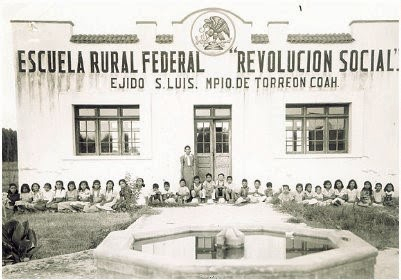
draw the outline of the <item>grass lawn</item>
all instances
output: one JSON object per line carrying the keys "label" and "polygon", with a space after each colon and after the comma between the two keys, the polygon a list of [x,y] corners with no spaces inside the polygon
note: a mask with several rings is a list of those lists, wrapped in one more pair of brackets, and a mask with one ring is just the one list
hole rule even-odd
{"label": "grass lawn", "polygon": [[391,207],[373,207],[367,208],[349,205],[344,205],[339,207],[331,206],[315,206],[298,204],[294,202],[282,205],[275,203],[275,207],[280,211],[287,213],[295,218],[290,218],[289,222],[303,222],[312,227],[348,230],[352,232],[378,249],[383,249],[389,247],[399,248],[399,207],[397,198],[395,206]]}
{"label": "grass lawn", "polygon": [[92,213],[37,213],[17,214],[10,217],[20,221],[28,220],[31,228],[35,230],[38,239],[38,243],[41,247],[32,259],[37,259],[76,252],[94,248],[106,237],[109,232],[119,230],[125,229],[141,216],[147,214],[155,214],[156,211],[146,207],[138,209],[136,212],[128,213],[108,213],[104,212]]}

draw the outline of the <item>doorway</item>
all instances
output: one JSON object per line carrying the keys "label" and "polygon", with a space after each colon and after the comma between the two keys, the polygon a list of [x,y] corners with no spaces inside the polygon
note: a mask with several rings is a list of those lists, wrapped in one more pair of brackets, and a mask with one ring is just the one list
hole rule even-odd
{"label": "doorway", "polygon": [[231,165],[231,157],[232,153],[231,144],[232,131],[231,124],[231,105],[202,105],[198,106],[194,106],[194,117],[195,149],[197,172],[203,182],[207,173],[211,173],[214,179],[216,179],[218,174],[222,172],[226,176],[231,175],[232,166]]}

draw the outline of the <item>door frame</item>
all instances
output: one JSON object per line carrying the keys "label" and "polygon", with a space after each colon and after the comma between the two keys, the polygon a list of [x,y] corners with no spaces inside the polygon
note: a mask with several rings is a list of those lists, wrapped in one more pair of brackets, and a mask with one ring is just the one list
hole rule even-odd
{"label": "door frame", "polygon": [[[229,173],[232,173],[232,104],[218,104],[214,105],[204,104],[199,105],[193,105],[193,117],[194,149],[194,153],[197,157],[197,137],[196,132],[197,134],[196,127],[197,127],[196,122],[199,121],[210,121],[211,125],[211,140],[213,140],[210,145],[211,145],[212,156],[211,169],[210,171],[214,179],[217,174],[215,174],[215,153],[216,155],[215,146],[216,142],[215,127],[215,122],[222,121],[229,121],[229,127],[230,131],[229,136],[229,152],[230,156],[229,167]],[[215,116],[214,111],[216,109],[230,109],[230,114],[227,116]],[[210,109],[210,116],[196,116],[196,109]],[[198,163],[196,167],[198,169]],[[195,172],[198,173],[198,170]]]}

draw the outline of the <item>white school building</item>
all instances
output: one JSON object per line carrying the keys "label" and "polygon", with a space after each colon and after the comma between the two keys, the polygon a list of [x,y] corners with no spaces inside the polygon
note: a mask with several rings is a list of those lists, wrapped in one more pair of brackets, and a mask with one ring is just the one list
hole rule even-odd
{"label": "white school building", "polygon": [[223,7],[197,10],[189,14],[172,15],[170,34],[158,34],[158,23],[153,21],[135,21],[130,34],[75,34],[73,21],[37,21],[30,19],[12,21],[16,79],[19,183],[64,181],[101,180],[103,187],[110,178],[116,183],[128,173],[135,177],[143,177],[146,185],[168,181],[176,188],[180,177],[180,158],[186,145],[190,145],[195,156],[197,172],[203,179],[206,173],[232,175],[237,185],[246,177],[250,185],[259,178],[264,186],[270,180],[276,190],[285,183],[295,189],[295,183],[322,185],[324,180],[341,179],[345,185],[354,178],[360,188],[364,181],[393,183],[398,194],[399,165],[399,104],[398,100],[399,20],[351,21],[348,33],[309,34],[288,32],[292,22],[266,20],[264,31],[253,30],[252,20]]}

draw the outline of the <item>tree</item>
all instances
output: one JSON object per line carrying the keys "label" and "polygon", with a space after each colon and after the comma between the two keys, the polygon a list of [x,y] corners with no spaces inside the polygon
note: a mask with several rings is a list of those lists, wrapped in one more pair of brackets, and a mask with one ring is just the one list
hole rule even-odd
{"label": "tree", "polygon": [[5,162],[9,162],[16,161],[18,160],[17,149],[17,131],[11,130],[13,129],[8,129],[2,128],[2,161]]}

